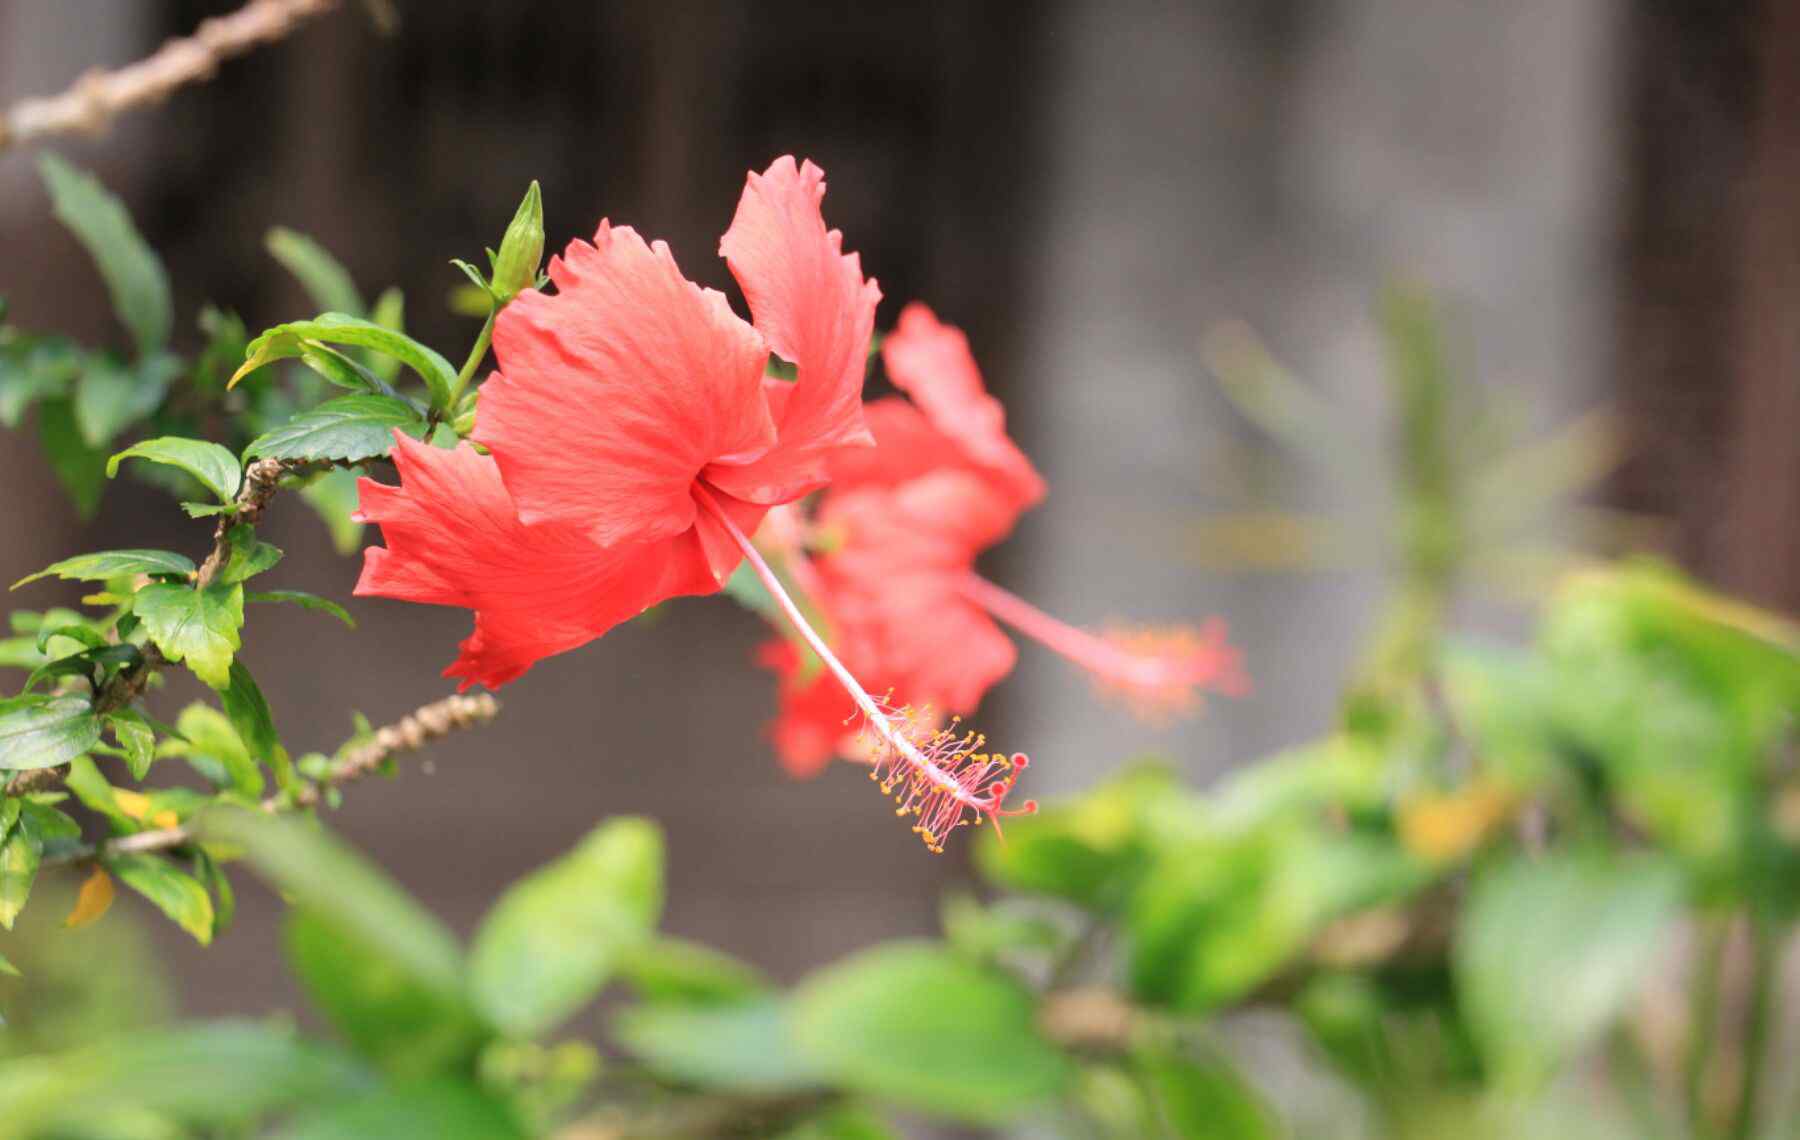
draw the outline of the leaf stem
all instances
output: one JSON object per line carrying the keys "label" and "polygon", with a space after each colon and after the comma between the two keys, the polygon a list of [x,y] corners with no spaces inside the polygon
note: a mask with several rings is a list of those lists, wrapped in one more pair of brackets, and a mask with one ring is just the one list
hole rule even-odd
{"label": "leaf stem", "polygon": [[495,322],[500,306],[492,307],[457,377],[449,394],[444,414],[454,416],[461,400],[479,366],[488,354]]}

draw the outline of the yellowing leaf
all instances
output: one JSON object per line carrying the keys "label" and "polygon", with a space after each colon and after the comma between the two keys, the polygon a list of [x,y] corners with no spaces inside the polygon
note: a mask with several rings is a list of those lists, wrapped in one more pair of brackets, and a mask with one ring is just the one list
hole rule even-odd
{"label": "yellowing leaf", "polygon": [[76,902],[64,923],[65,927],[74,928],[84,926],[96,921],[106,913],[112,904],[115,894],[112,877],[103,869],[97,867],[80,888]]}
{"label": "yellowing leaf", "polygon": [[1514,798],[1508,790],[1489,784],[1476,784],[1452,793],[1417,796],[1401,804],[1398,815],[1398,829],[1403,844],[1411,853],[1429,861],[1441,863],[1453,861],[1476,849],[1509,816]]}
{"label": "yellowing leaf", "polygon": [[131,818],[161,828],[172,828],[179,825],[179,818],[175,812],[167,808],[152,812],[150,798],[142,793],[124,789],[113,789],[113,799],[121,812]]}

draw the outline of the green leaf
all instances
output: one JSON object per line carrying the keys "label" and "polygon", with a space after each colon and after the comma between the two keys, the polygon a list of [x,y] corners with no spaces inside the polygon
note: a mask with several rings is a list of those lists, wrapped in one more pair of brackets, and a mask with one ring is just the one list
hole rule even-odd
{"label": "green leaf", "polygon": [[526,1140],[528,1134],[510,1110],[498,1100],[468,1084],[439,1081],[426,1084],[396,1087],[336,1103],[306,1116],[279,1135],[280,1140],[370,1140],[374,1138],[428,1137],[432,1140]]}
{"label": "green leaf", "polygon": [[299,819],[273,817],[250,811],[223,809],[203,816],[200,821],[203,838],[243,845],[252,864],[301,906],[309,909],[381,953],[420,984],[450,1001],[462,1000],[462,967],[460,950],[447,930],[375,867],[311,823]]}
{"label": "green leaf", "polygon": [[210,944],[214,930],[214,912],[211,897],[199,882],[164,859],[156,856],[131,854],[105,858],[105,866],[115,877],[151,902],[202,945]]}
{"label": "green leaf", "polygon": [[626,954],[649,938],[661,913],[663,850],[659,829],[647,819],[625,818],[608,821],[592,831],[575,850],[510,887],[477,930],[470,952],[470,991],[477,1006],[495,1025],[516,1036],[531,1037],[556,1026],[592,999]]}
{"label": "green leaf", "polygon": [[450,994],[426,984],[382,948],[311,911],[303,909],[292,911],[284,928],[288,962],[313,1003],[358,1053],[391,1075],[405,1079],[465,1069],[491,1034],[460,994]]}
{"label": "green leaf", "polygon": [[31,405],[41,399],[51,399],[66,395],[87,356],[63,340],[38,341],[24,351],[11,354],[0,352],[0,427],[17,428]]}
{"label": "green leaf", "polygon": [[0,954],[0,976],[22,977],[22,974],[15,965],[2,954]]}
{"label": "green leaf", "polygon": [[1453,943],[1453,963],[1459,1000],[1471,1030],[1499,1085],[1517,1092],[1532,1091],[1619,1018],[1662,949],[1662,940],[1676,917],[1683,893],[1680,876],[1666,865],[1646,860],[1608,864],[1565,856],[1534,861],[1518,860],[1501,866],[1476,882]]}
{"label": "green leaf", "polygon": [[18,915],[22,910],[29,896],[43,854],[43,845],[35,835],[23,828],[15,828],[0,844],[0,927],[11,930]]}
{"label": "green leaf", "polygon": [[160,750],[161,754],[183,756],[195,770],[217,787],[228,787],[248,797],[260,796],[264,788],[264,777],[232,720],[206,704],[194,703],[182,710],[175,727],[181,739],[165,741]]}
{"label": "green leaf", "polygon": [[1037,1034],[1035,1005],[1030,994],[1006,976],[969,963],[941,949],[923,944],[896,944],[864,953],[808,979],[794,997],[794,1032],[806,1053],[845,1087],[913,1108],[977,1122],[999,1123],[1060,1092],[1072,1076],[1070,1061]]}
{"label": "green leaf", "polygon": [[40,159],[40,170],[51,197],[54,215],[71,230],[95,262],[107,286],[116,313],[131,332],[140,356],[149,356],[167,343],[172,321],[172,304],[168,278],[159,258],[138,233],[122,203],[95,179],[50,154]]}
{"label": "green leaf", "polygon": [[197,590],[184,585],[153,584],[138,591],[132,611],[142,620],[145,630],[170,661],[186,664],[203,682],[218,690],[229,685],[229,669],[235,653],[241,646],[239,632],[243,624],[243,589],[241,585],[213,585]]}
{"label": "green leaf", "polygon": [[72,696],[28,696],[0,701],[0,770],[36,769],[60,765],[87,751],[99,742],[101,726],[87,698]]}
{"label": "green leaf", "polygon": [[274,227],[265,235],[265,246],[269,253],[299,281],[313,303],[321,309],[356,314],[365,313],[364,304],[351,275],[332,255],[310,237],[284,227]]}
{"label": "green leaf", "polygon": [[97,509],[105,484],[106,451],[89,447],[79,432],[71,400],[56,399],[41,402],[38,413],[38,429],[40,442],[54,472],[82,518],[90,518]]}
{"label": "green leaf", "polygon": [[219,693],[227,715],[236,734],[248,748],[253,757],[273,766],[275,754],[282,746],[273,722],[271,710],[262,692],[247,668],[241,661],[233,660],[229,673],[229,684]]}
{"label": "green leaf", "polygon": [[133,778],[141,781],[147,774],[155,755],[155,731],[140,712],[127,708],[115,710],[107,714],[104,719],[114,738],[125,755],[125,760]]}
{"label": "green leaf", "polygon": [[1144,1050],[1133,1057],[1133,1067],[1169,1129],[1169,1136],[1183,1140],[1276,1140],[1284,1134],[1273,1112],[1254,1088],[1221,1059],[1210,1058],[1204,1062],[1167,1052]]}
{"label": "green leaf", "polygon": [[893,1131],[875,1115],[867,1110],[856,1106],[840,1106],[831,1108],[794,1128],[780,1134],[777,1140],[900,1140],[899,1134]]}
{"label": "green leaf", "polygon": [[756,969],[722,952],[685,940],[664,936],[643,943],[620,959],[619,972],[647,1002],[680,1002],[692,1005],[729,1003],[766,994],[770,989],[770,982]]}
{"label": "green leaf", "polygon": [[160,406],[171,383],[181,370],[181,361],[169,355],[158,353],[133,367],[93,355],[76,384],[73,401],[76,422],[85,442],[96,449],[102,448],[128,426],[147,416]]}
{"label": "green leaf", "polygon": [[286,603],[325,613],[337,619],[350,629],[356,628],[356,623],[344,607],[333,601],[304,591],[288,590],[273,590],[245,594],[247,603]]}
{"label": "green leaf", "polygon": [[[398,333],[405,332],[404,295],[398,287],[389,287],[378,296],[370,313],[370,319],[376,324]],[[396,358],[385,356],[374,356],[369,362],[370,369],[380,381],[391,384],[397,375],[401,364]]]}
{"label": "green leaf", "polygon": [[291,322],[268,329],[249,344],[245,362],[236,375],[235,380],[274,361],[299,356],[306,342],[357,346],[398,360],[421,377],[430,391],[433,408],[446,411],[456,372],[445,358],[430,348],[402,334],[367,320],[337,312],[328,312],[312,320]]}
{"label": "green leaf", "polygon": [[233,502],[241,484],[241,470],[237,459],[232,453],[218,444],[174,436],[166,436],[140,442],[112,456],[105,465],[107,478],[115,477],[121,462],[130,457],[178,468],[193,476],[213,491],[221,503]]}
{"label": "green leaf", "polygon": [[402,428],[415,437],[423,436],[424,421],[415,409],[403,400],[383,395],[363,394],[334,398],[257,437],[245,451],[252,456],[302,460],[331,459],[351,461],[386,455],[393,447],[393,429]]}
{"label": "green leaf", "polygon": [[230,926],[235,916],[236,903],[235,892],[229,879],[218,862],[202,848],[195,848],[194,855],[196,874],[212,894],[214,901],[214,913],[213,934],[215,938],[224,933]]}
{"label": "green leaf", "polygon": [[228,561],[214,582],[221,584],[230,584],[242,582],[273,567],[284,555],[280,549],[256,538],[254,530],[250,525],[241,523],[232,527],[228,534]]}
{"label": "green leaf", "polygon": [[[302,344],[298,357],[306,367],[333,385],[357,392],[394,396],[395,392],[388,381],[373,368],[355,360],[345,353],[321,344],[308,342]],[[387,357],[373,357],[372,364],[395,366],[384,371],[397,370],[397,364]]]}
{"label": "green leaf", "polygon": [[65,580],[100,581],[131,574],[192,576],[196,570],[195,564],[183,555],[167,551],[144,549],[129,549],[84,554],[65,559],[17,581],[11,588],[16,589],[31,582],[50,576]]}
{"label": "green leaf", "polygon": [[614,1035],[627,1049],[664,1077],[697,1085],[748,1092],[769,1093],[827,1085],[830,1077],[798,1047],[787,1003],[774,997],[720,1005],[691,1006],[675,1003],[639,1006],[620,1011],[614,1022]]}
{"label": "green leaf", "polygon": [[55,1057],[29,1056],[0,1063],[0,1101],[7,1109],[0,1117],[0,1140],[20,1140],[49,1135],[90,1136],[89,1126],[98,1116],[130,1110],[240,1132],[244,1121],[291,1106],[327,1103],[373,1084],[367,1072],[335,1051],[300,1041],[290,1032],[264,1024],[222,1022],[165,1030],[147,1030]]}
{"label": "green leaf", "polygon": [[332,469],[301,486],[300,492],[302,499],[309,504],[326,524],[335,550],[341,555],[352,555],[360,549],[364,525],[354,517],[358,506],[359,494],[357,487],[360,471],[352,469]]}

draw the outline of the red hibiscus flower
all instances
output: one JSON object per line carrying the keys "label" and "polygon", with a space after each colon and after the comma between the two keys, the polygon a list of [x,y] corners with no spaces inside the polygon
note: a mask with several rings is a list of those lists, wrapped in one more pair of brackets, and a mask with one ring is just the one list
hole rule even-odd
{"label": "red hibiscus flower", "polygon": [[[698,506],[704,494],[738,527],[753,530],[767,509],[823,486],[833,453],[873,442],[861,416],[861,380],[879,291],[822,220],[823,175],[817,167],[783,158],[749,180],[720,250],[750,303],[754,326],[735,315],[723,296],[685,280],[665,244],[646,244],[631,228],[602,223],[593,244],[576,241],[548,269],[557,293],[524,292],[500,313],[493,338],[499,368],[481,391],[476,438],[493,456],[408,447],[399,490],[363,480],[363,516],[382,525],[390,547],[371,550],[357,593],[472,607],[478,626],[448,674],[493,687],[516,678],[535,661],[578,645],[670,596],[714,591],[742,558],[721,520]],[[501,542],[467,542],[483,522],[491,540],[506,530],[527,550],[563,552],[534,568]],[[605,581],[609,596],[585,607],[560,570],[586,565],[576,584]],[[794,383],[764,377],[771,349],[798,367]],[[487,498],[465,499],[465,484],[483,485]],[[540,604],[555,617],[541,622],[533,613]]]}

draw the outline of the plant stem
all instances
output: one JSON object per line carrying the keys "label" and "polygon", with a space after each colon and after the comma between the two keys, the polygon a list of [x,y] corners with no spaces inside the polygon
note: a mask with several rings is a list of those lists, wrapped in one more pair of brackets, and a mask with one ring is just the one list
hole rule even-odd
{"label": "plant stem", "polygon": [[1749,1140],[1754,1134],[1764,1070],[1766,1065],[1771,1026],[1781,990],[1777,980],[1781,942],[1768,922],[1756,915],[1749,918],[1752,959],[1746,1006],[1740,1082],[1729,1134],[1732,1140]]}
{"label": "plant stem", "polygon": [[444,414],[453,417],[456,413],[456,409],[474,374],[487,355],[499,307],[494,305],[478,335],[469,355],[458,374],[448,398]]}
{"label": "plant stem", "polygon": [[1690,1005],[1684,1076],[1684,1087],[1690,1131],[1695,1140],[1705,1140],[1714,1133],[1706,1104],[1706,1081],[1716,1040],[1720,990],[1720,977],[1729,927],[1723,918],[1703,919],[1702,945],[1691,976],[1692,998]]}

